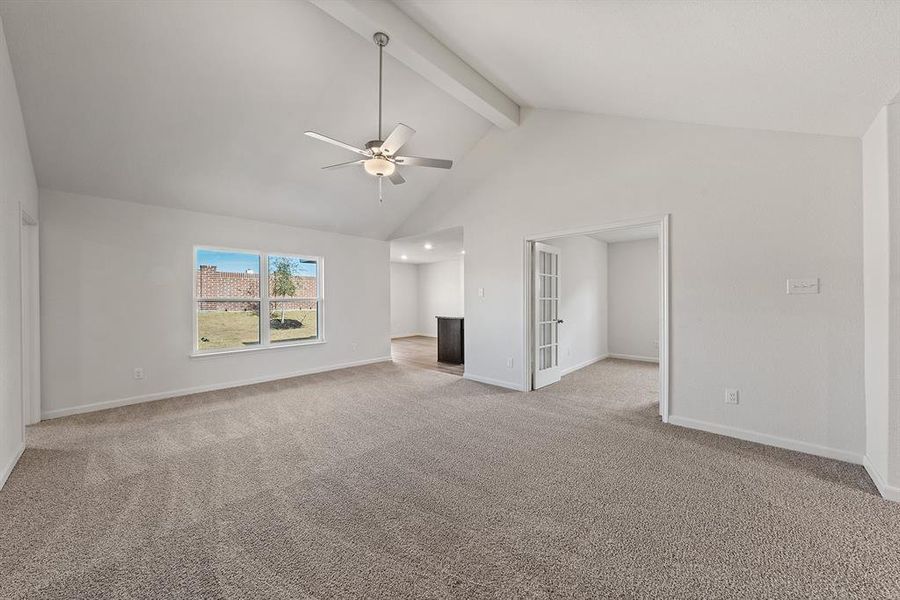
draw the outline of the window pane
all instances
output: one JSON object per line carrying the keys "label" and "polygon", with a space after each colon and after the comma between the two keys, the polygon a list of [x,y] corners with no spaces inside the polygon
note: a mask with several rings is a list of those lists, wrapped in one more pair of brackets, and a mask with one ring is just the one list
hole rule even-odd
{"label": "window pane", "polygon": [[260,257],[256,254],[202,249],[198,249],[196,253],[195,262],[197,293],[197,298],[238,298],[242,297],[259,298],[259,290]]}
{"label": "window pane", "polygon": [[259,302],[231,302],[203,301],[198,303],[198,350],[217,349],[233,349],[253,346],[260,344],[260,335]]}
{"label": "window pane", "polygon": [[316,300],[286,300],[270,302],[270,338],[272,343],[311,339],[318,338],[318,308]]}
{"label": "window pane", "polygon": [[307,260],[287,256],[269,255],[268,260],[269,284],[269,292],[271,297],[279,297],[318,298],[317,282],[318,270],[318,263],[314,260]]}

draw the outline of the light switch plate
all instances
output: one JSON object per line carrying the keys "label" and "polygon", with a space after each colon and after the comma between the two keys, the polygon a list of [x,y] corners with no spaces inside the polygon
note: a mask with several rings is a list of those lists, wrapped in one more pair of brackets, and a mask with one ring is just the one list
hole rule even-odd
{"label": "light switch plate", "polygon": [[800,294],[819,294],[819,278],[796,278],[787,280],[787,294],[791,295]]}

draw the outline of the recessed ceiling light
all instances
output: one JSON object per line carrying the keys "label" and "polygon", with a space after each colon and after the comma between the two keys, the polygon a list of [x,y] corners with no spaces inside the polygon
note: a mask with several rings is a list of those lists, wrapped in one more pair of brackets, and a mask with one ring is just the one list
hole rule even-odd
{"label": "recessed ceiling light", "polygon": [[433,245],[430,243],[426,242],[423,247],[427,250],[429,250],[433,249]]}
{"label": "recessed ceiling light", "polygon": [[460,253],[461,255],[465,255],[466,253],[465,249],[464,251],[463,249]]}
{"label": "recessed ceiling light", "polygon": [[401,258],[403,260],[407,260],[408,258],[408,256],[406,255],[401,255],[400,259]]}

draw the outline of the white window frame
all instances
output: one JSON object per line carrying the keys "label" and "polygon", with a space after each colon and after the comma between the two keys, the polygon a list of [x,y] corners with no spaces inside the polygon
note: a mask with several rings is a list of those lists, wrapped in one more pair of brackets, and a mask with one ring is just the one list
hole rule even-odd
{"label": "white window frame", "polygon": [[[204,357],[321,344],[326,343],[325,332],[324,257],[297,254],[286,252],[265,252],[256,250],[232,248],[212,245],[194,245],[191,258],[192,286],[192,346],[191,357]],[[223,302],[259,302],[260,325],[259,344],[244,348],[210,349],[204,350],[199,348],[199,303],[204,301]],[[220,297],[200,298],[198,294],[198,283],[197,254],[200,250],[220,252],[241,253],[253,255],[259,257],[259,279],[260,293],[258,297]],[[293,341],[271,341],[269,320],[262,315],[267,314],[271,302],[278,302],[284,300],[315,300],[317,308],[317,337]],[[309,297],[274,298],[270,296],[269,285],[269,256],[290,258],[317,262],[317,296],[313,298]]]}

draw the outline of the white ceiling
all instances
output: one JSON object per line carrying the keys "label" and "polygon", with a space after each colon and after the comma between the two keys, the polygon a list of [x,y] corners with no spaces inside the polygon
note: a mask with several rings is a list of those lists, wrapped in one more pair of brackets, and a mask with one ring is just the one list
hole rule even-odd
{"label": "white ceiling", "polygon": [[397,0],[399,7],[522,106],[622,115],[729,126],[855,136],[862,136],[878,110],[900,91],[900,2],[893,0],[801,0],[672,1],[668,0],[544,1],[522,0]]}
{"label": "white ceiling", "polygon": [[[463,240],[463,229],[458,227],[423,235],[395,239],[390,242],[391,262],[403,262],[413,264],[431,263],[460,258],[464,249]],[[425,248],[425,244],[429,244],[433,247],[429,250]]]}
{"label": "white ceiling", "polygon": [[658,225],[647,225],[645,226],[631,227],[616,229],[595,233],[588,236],[592,238],[610,243],[633,241],[648,239],[653,239],[658,237]]}
{"label": "white ceiling", "polygon": [[[309,128],[359,146],[376,137],[377,101],[377,54],[373,45],[307,2],[288,0],[263,2],[80,2],[0,2],[1,11],[40,187],[215,213],[386,239],[447,174],[444,170],[408,167],[402,171],[408,182],[398,188],[386,184],[384,204],[377,201],[376,180],[357,169],[323,172],[319,167],[353,159],[356,155],[303,136]],[[408,154],[460,159],[488,130],[489,123],[390,57],[385,56],[385,128],[402,121],[419,132],[404,149]]]}

